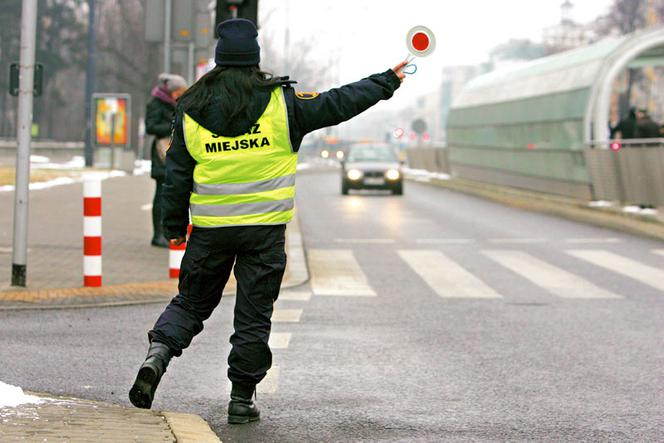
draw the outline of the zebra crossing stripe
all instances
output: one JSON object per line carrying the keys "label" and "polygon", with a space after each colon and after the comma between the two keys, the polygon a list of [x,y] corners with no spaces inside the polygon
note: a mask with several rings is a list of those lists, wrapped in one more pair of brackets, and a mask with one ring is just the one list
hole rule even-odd
{"label": "zebra crossing stripe", "polygon": [[289,344],[292,334],[288,332],[279,333],[271,332],[269,339],[269,347],[273,349],[284,349],[288,348]]}
{"label": "zebra crossing stripe", "polygon": [[299,322],[302,314],[302,309],[274,309],[272,316],[272,322]]}
{"label": "zebra crossing stripe", "polygon": [[338,296],[376,296],[360,266],[353,254],[352,250],[346,249],[310,249],[308,255],[312,290],[315,295]]}
{"label": "zebra crossing stripe", "polygon": [[546,242],[546,239],[542,238],[495,238],[487,240],[491,243],[500,244],[523,244],[542,243]]}
{"label": "zebra crossing stripe", "polygon": [[664,249],[654,249],[652,252],[655,254],[659,255],[664,256]]}
{"label": "zebra crossing stripe", "polygon": [[397,252],[416,274],[417,273],[441,298],[501,298],[502,296],[496,292],[482,281],[466,270],[441,252],[434,250],[401,250]]}
{"label": "zebra crossing stripe", "polygon": [[568,250],[567,253],[573,256],[617,273],[628,277],[659,290],[664,292],[664,271],[651,266],[646,265],[636,261],[611,252],[600,250]]}
{"label": "zebra crossing stripe", "polygon": [[291,291],[285,290],[287,291],[280,292],[277,302],[282,300],[287,301],[309,301],[311,297],[311,292],[307,291]]}
{"label": "zebra crossing stripe", "polygon": [[278,384],[280,369],[278,366],[273,366],[267,373],[265,377],[256,387],[256,392],[260,394],[272,394],[277,392]]}
{"label": "zebra crossing stripe", "polygon": [[602,298],[622,298],[622,297],[599,287],[578,276],[543,261],[525,252],[509,250],[486,250],[481,253],[536,285],[560,297],[567,298],[591,299]]}

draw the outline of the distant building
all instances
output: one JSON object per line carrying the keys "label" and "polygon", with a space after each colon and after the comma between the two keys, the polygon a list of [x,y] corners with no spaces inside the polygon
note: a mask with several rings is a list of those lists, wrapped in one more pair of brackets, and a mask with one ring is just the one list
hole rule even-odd
{"label": "distant building", "polygon": [[558,24],[544,28],[542,35],[542,40],[547,54],[551,54],[575,48],[589,44],[597,40],[598,37],[594,29],[594,24],[580,24],[574,21],[573,14],[574,4],[569,0],[565,0],[561,5],[561,18]]}

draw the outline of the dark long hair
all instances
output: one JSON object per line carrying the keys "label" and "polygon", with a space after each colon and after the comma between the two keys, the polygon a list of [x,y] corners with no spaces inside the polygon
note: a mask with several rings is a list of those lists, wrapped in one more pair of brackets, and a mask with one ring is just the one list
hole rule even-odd
{"label": "dark long hair", "polygon": [[242,67],[223,67],[217,66],[202,77],[182,95],[178,103],[186,113],[195,109],[203,113],[208,105],[214,103],[217,107],[216,112],[221,112],[224,118],[230,120],[246,118],[250,112],[250,105],[256,93],[261,91],[270,90],[280,83],[279,79],[266,72],[261,71],[258,66]]}

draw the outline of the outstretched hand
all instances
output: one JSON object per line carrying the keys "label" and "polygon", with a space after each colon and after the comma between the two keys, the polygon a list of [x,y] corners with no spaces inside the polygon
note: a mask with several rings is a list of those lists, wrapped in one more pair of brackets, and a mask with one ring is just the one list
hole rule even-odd
{"label": "outstretched hand", "polygon": [[393,69],[392,67],[393,72],[397,75],[401,83],[402,82],[403,82],[405,78],[405,74],[403,70],[409,62],[405,60],[396,65]]}
{"label": "outstretched hand", "polygon": [[173,239],[171,239],[171,243],[172,241],[175,246],[178,246],[186,242],[186,237],[184,236],[180,236],[180,237]]}

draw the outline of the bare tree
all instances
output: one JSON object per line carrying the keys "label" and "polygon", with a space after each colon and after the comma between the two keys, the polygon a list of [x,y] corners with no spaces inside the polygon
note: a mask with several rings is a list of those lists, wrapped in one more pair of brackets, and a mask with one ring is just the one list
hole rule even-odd
{"label": "bare tree", "polygon": [[[39,0],[38,7],[36,62],[44,64],[44,73],[43,96],[35,100],[34,121],[40,125],[43,134],[50,136],[56,128],[67,127],[58,120],[59,116],[70,114],[70,91],[62,90],[63,78],[81,75],[85,55],[84,46],[85,27],[83,9],[84,0]],[[14,121],[15,102],[8,94],[8,64],[18,60],[20,29],[21,0],[4,0],[0,12],[0,59],[5,62],[0,70],[0,86],[3,90],[0,94],[0,136],[13,136],[15,132]],[[65,109],[68,112],[57,112]]]}

